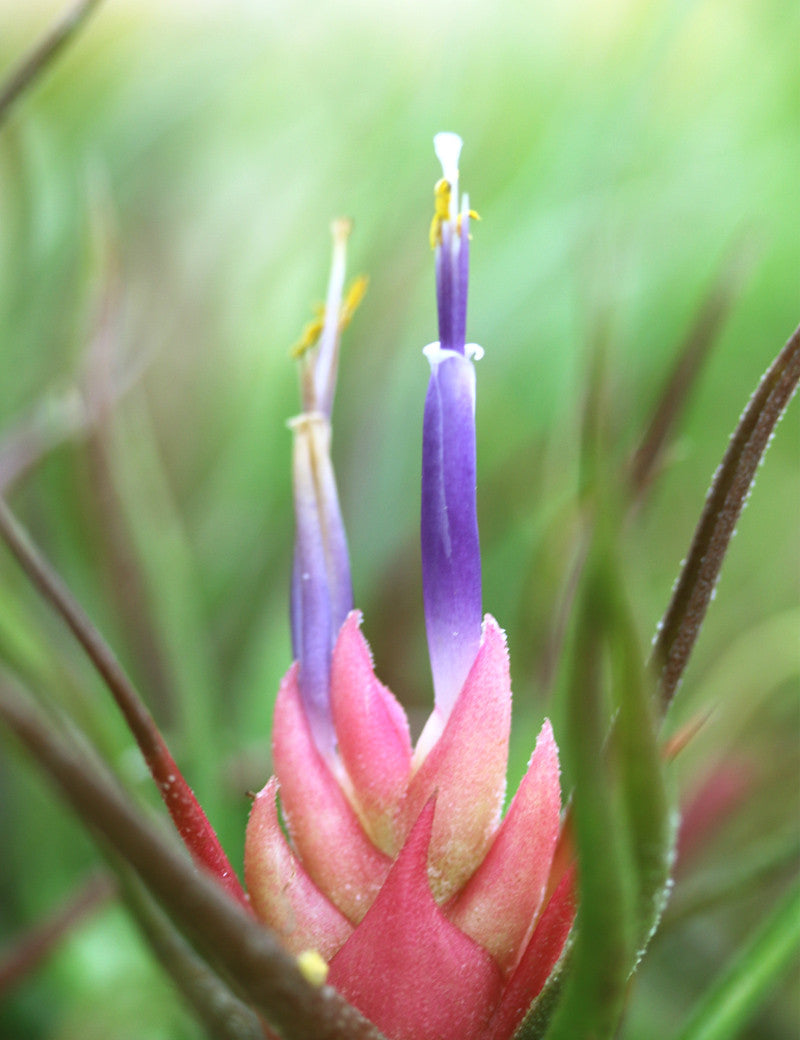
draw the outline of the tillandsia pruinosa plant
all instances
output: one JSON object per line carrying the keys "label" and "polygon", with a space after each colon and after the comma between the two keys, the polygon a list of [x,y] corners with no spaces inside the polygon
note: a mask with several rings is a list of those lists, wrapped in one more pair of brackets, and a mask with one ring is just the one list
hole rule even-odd
{"label": "tillandsia pruinosa plant", "polygon": [[[676,831],[666,778],[670,759],[692,732],[666,743],[659,730],[686,667],[741,509],[772,432],[800,379],[800,331],[791,336],[747,405],[711,487],[701,519],[647,662],[638,643],[617,565],[626,510],[652,477],[685,386],[685,357],[624,481],[611,479],[598,447],[601,378],[588,403],[581,494],[583,534],[569,601],[571,620],[565,642],[560,733],[543,720],[523,779],[508,799],[505,790],[511,716],[510,664],[504,632],[483,607],[476,497],[476,364],[483,350],[466,339],[472,209],[459,187],[460,138],[447,132],[434,140],[443,175],[436,183],[429,238],[434,258],[439,339],[424,349],[430,371],[422,428],[421,507],[422,592],[434,706],[413,742],[405,710],[376,675],[351,584],[349,552],[331,457],[332,419],[341,338],[366,287],[363,278],[344,288],[348,221],[335,221],[333,263],[325,306],[295,348],[300,373],[301,413],[291,421],[295,536],[290,599],[293,662],[281,683],[274,711],[272,775],[253,799],[245,838],[243,885],[146,706],[108,645],[5,503],[15,483],[52,441],[7,437],[0,459],[0,534],[40,591],[67,623],[122,710],[181,841],[170,841],[94,756],[72,722],[44,713],[9,666],[0,671],[0,715],[96,836],[124,903],[210,1036],[232,1038],[439,1040],[612,1037],[618,1032],[632,978],[661,916],[670,886]],[[681,1040],[728,1035],[720,1027],[731,992],[755,1001],[772,977],[743,964],[681,1033]],[[776,962],[797,944],[796,887],[758,936]],[[92,426],[109,403],[90,398],[85,408],[61,416],[62,435]],[[36,957],[30,946],[0,963],[0,984]],[[82,894],[76,910],[111,893],[105,881]],[[559,745],[569,786],[560,780]]]}
{"label": "tillandsia pruinosa plant", "polygon": [[[338,226],[334,271],[318,346],[303,350],[303,414],[293,421],[296,539],[292,583],[292,632],[296,662],[284,680],[274,709],[273,756],[275,775],[256,798],[248,827],[244,872],[253,908],[293,953],[307,957],[310,950],[331,966],[327,980],[390,1038],[510,1038],[560,960],[575,911],[571,870],[552,871],[560,824],[559,757],[549,722],[543,726],[526,774],[501,823],[511,714],[509,662],[503,633],[490,615],[482,619],[480,555],[476,511],[475,360],[481,349],[465,341],[471,210],[458,188],[459,137],[443,133],[434,140],[444,173],[436,187],[430,238],[435,254],[439,340],[424,349],[431,366],[423,423],[421,533],[424,602],[435,702],[414,748],[403,708],[377,678],[352,600],[348,555],[329,452],[340,307],[343,230]],[[291,838],[290,846],[280,825],[276,795]]]}
{"label": "tillandsia pruinosa plant", "polygon": [[[7,670],[0,681],[0,714],[95,833],[145,936],[212,1036],[413,1040],[507,1040],[615,1036],[633,974],[659,921],[669,890],[676,830],[665,781],[665,763],[676,750],[659,740],[659,729],[692,649],[739,513],[772,431],[800,379],[800,333],[794,332],[747,406],[712,485],[699,526],[646,665],[636,640],[615,565],[618,523],[606,484],[603,508],[597,498],[596,471],[603,467],[588,448],[584,476],[585,535],[574,602],[564,721],[572,789],[561,794],[559,753],[552,725],[545,719],[521,783],[503,812],[511,714],[510,662],[503,630],[483,609],[476,500],[475,365],[483,350],[465,339],[472,211],[459,186],[460,138],[447,132],[434,138],[443,176],[436,184],[429,238],[434,255],[439,339],[423,350],[431,368],[422,429],[421,531],[422,589],[434,698],[433,711],[413,744],[404,708],[376,676],[353,596],[347,543],[331,457],[332,416],[341,336],[366,288],[363,278],[344,290],[348,221],[335,221],[332,270],[325,307],[297,344],[302,410],[291,422],[295,539],[290,602],[293,658],[276,700],[272,737],[274,774],[254,797],[245,840],[245,888],[145,707],[110,649],[5,504],[0,502],[0,533],[31,578],[68,624],[111,690],[141,750],[190,860],[152,826],[83,746],[40,713]],[[630,471],[633,493],[644,484],[667,422],[657,422]]]}

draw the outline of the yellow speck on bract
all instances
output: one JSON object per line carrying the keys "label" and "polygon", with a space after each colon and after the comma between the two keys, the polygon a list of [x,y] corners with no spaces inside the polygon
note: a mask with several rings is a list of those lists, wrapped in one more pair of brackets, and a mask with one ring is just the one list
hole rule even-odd
{"label": "yellow speck on bract", "polygon": [[313,948],[299,953],[296,959],[299,970],[311,985],[319,987],[325,983],[329,970],[329,966],[319,952]]}

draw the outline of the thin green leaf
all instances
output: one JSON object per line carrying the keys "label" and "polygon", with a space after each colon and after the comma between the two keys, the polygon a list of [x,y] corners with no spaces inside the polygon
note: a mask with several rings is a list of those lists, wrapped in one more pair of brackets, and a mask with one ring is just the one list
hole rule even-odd
{"label": "thin green leaf", "polygon": [[659,627],[650,662],[651,669],[658,682],[661,709],[665,714],[674,696],[698,635],[738,519],[745,504],[759,464],[767,448],[774,429],[800,382],[800,327],[797,328],[765,374],[741,417],[713,480],[691,546],[668,608]]}
{"label": "thin green leaf", "polygon": [[679,1040],[733,1040],[742,1035],[742,1030],[800,950],[800,879],[792,886],[745,948],[738,953],[718,980],[701,1001],[684,1030],[680,1033]]}
{"label": "thin green leaf", "polygon": [[[621,781],[627,813],[628,833],[637,876],[637,936],[642,953],[659,922],[667,900],[670,872],[674,855],[675,827],[671,818],[662,756],[657,740],[650,685],[646,680],[643,658],[627,605],[623,600],[613,570],[610,566],[606,577],[608,633],[613,689],[618,709],[611,740],[618,753]],[[610,563],[610,553],[605,553],[603,562]]]}
{"label": "thin green leaf", "polygon": [[608,725],[608,702],[604,688],[607,595],[604,569],[597,566],[597,556],[593,552],[587,565],[578,613],[567,693],[569,739],[565,747],[568,770],[574,782],[573,810],[579,865],[579,907],[574,958],[559,1006],[547,1036],[549,1040],[572,1040],[577,1036],[600,1039],[612,1036],[621,1014],[636,944],[636,881],[627,835],[626,811],[604,746]]}
{"label": "thin green leaf", "polygon": [[[674,838],[662,764],[652,714],[652,700],[628,607],[621,592],[613,532],[606,517],[597,527],[586,565],[572,655],[573,675],[568,688],[569,733],[567,763],[575,785],[573,806],[578,852],[580,891],[577,940],[570,976],[549,1039],[576,1037],[612,1037],[622,1014],[629,978],[657,924],[666,901]],[[610,712],[616,715],[608,738]]]}
{"label": "thin green leaf", "polygon": [[210,775],[212,762],[207,751],[219,743],[219,721],[213,712],[225,687],[208,636],[209,625],[204,613],[205,595],[198,571],[196,555],[175,497],[172,482],[163,462],[148,402],[141,394],[107,425],[107,439],[96,444],[109,487],[113,489],[120,520],[131,540],[130,551],[136,562],[137,572],[147,593],[147,611],[151,630],[158,639],[159,661],[174,697],[183,742],[182,761],[191,771],[202,802],[214,819],[222,819],[222,801],[216,775]]}

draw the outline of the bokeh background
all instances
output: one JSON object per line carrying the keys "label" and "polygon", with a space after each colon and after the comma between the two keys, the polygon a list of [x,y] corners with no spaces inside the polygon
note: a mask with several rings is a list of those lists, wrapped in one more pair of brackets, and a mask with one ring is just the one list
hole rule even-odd
{"label": "bokeh background", "polygon": [[[485,561],[484,602],[508,632],[516,702],[512,781],[521,774],[543,714],[559,719],[558,613],[577,552],[581,419],[592,373],[604,370],[603,456],[610,475],[622,474],[645,429],[673,360],[694,325],[712,344],[658,481],[624,528],[625,583],[646,652],[729,435],[760,376],[799,320],[800,8],[791,0],[590,0],[439,3],[434,0],[255,2],[106,0],[75,44],[17,105],[0,131],[0,434],[6,451],[42,430],[55,444],[9,491],[10,501],[116,649],[144,693],[236,865],[240,865],[248,797],[269,775],[269,727],[274,694],[290,659],[287,596],[292,531],[287,420],[298,409],[296,370],[287,353],[326,287],[331,218],[351,216],[350,270],[370,275],[369,293],[345,336],[333,447],[352,555],[356,595],[381,676],[416,715],[429,703],[417,542],[421,417],[428,368],[419,351],[435,334],[432,259],[427,239],[437,169],[430,138],[441,128],[463,135],[462,183],[483,220],[474,226],[468,335],[486,348],[478,373],[479,508]],[[670,732],[710,710],[708,722],[673,766],[676,798],[687,805],[701,788],[727,795],[698,830],[665,922],[633,990],[624,1038],[673,1038],[697,998],[774,902],[796,861],[798,794],[798,551],[800,410],[795,402],[780,426],[729,554],[718,592],[669,724]],[[114,901],[85,919],[39,970],[0,1000],[0,1035],[17,1038],[181,1040],[203,1035]],[[20,750],[0,733],[0,947],[68,898],[98,862],[94,846]],[[142,800],[158,810],[129,737],[83,657],[0,548],[0,658],[43,697],[62,704]],[[7,72],[63,8],[58,3],[0,0],[0,70]],[[796,972],[777,988],[743,1037],[791,1040],[800,1018]],[[92,433],[65,437],[79,385],[101,413]]]}

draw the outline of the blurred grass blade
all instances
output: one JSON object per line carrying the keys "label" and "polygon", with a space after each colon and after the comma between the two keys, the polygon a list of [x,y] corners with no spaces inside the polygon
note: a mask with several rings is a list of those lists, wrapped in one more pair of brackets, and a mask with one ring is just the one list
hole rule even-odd
{"label": "blurred grass blade", "polygon": [[158,638],[159,662],[173,695],[182,744],[181,761],[191,770],[195,787],[210,815],[224,826],[224,801],[218,784],[213,749],[220,749],[220,722],[214,711],[225,685],[208,636],[209,626],[204,610],[206,598],[199,576],[196,555],[177,501],[173,485],[163,461],[147,400],[139,394],[121,414],[116,413],[107,429],[107,440],[98,446],[109,487],[113,490],[120,521],[131,538],[131,554],[136,560],[137,573],[147,596],[146,606],[151,630]]}
{"label": "blurred grass blade", "polygon": [[748,944],[735,958],[698,1006],[684,1030],[680,1033],[679,1040],[732,1040],[743,1035],[743,1030],[750,1018],[800,950],[800,880],[796,880],[790,889]]}
{"label": "blurred grass blade", "polygon": [[[612,681],[617,711],[610,745],[618,752],[620,777],[627,814],[628,832],[637,879],[637,928],[638,956],[642,954],[660,919],[666,903],[676,836],[667,795],[663,757],[657,740],[650,683],[646,681],[644,661],[628,608],[624,601],[612,567],[608,567],[604,586],[607,591],[607,619]],[[613,557],[604,553],[603,561],[606,566]]]}
{"label": "blurred grass blade", "polygon": [[666,712],[674,696],[698,635],[730,542],[759,465],[776,425],[800,382],[800,326],[792,335],[762,379],[741,418],[713,480],[688,555],[654,643],[650,666],[658,683],[661,711]]}
{"label": "blurred grass blade", "polygon": [[[667,894],[673,839],[663,768],[655,733],[651,703],[638,644],[620,585],[620,573],[609,528],[598,526],[585,568],[574,637],[572,674],[568,687],[568,715],[567,766],[574,783],[573,818],[578,854],[580,889],[578,927],[573,963],[548,1040],[565,1040],[579,1036],[613,1037],[622,1013],[629,979],[661,915]],[[615,722],[607,739],[612,711]]]}
{"label": "blurred grass blade", "polygon": [[79,0],[42,38],[22,60],[0,88],[0,127],[7,117],[14,103],[52,64],[64,48],[75,38],[94,11],[99,7],[102,0]]}
{"label": "blurred grass blade", "polygon": [[268,930],[261,926],[206,873],[195,869],[182,850],[164,837],[129,800],[125,793],[101,766],[59,732],[25,699],[0,677],[0,717],[32,755],[83,821],[129,864],[210,966],[224,977],[238,995],[264,1016],[288,1040],[384,1040],[376,1029],[329,987],[314,987],[303,977],[294,959]]}
{"label": "blurred grass blade", "polygon": [[64,938],[69,931],[106,902],[115,892],[114,880],[108,874],[95,874],[82,884],[78,890],[70,895],[69,899],[45,919],[32,927],[0,953],[0,999],[17,984],[31,975]]}
{"label": "blurred grass blade", "polygon": [[36,587],[67,624],[112,694],[143,755],[160,794],[182,839],[197,862],[214,875],[231,896],[249,909],[249,904],[239,881],[204,811],[176,764],[147,708],[111,649],[55,571],[34,546],[4,500],[0,496],[0,535]]}
{"label": "blurred grass blade", "polygon": [[745,899],[794,868],[800,860],[800,837],[795,826],[757,843],[755,847],[737,855],[735,862],[725,861],[722,866],[707,870],[686,882],[680,881],[676,897],[662,923],[660,934],[680,923],[723,906]]}
{"label": "blurred grass blade", "polygon": [[103,257],[103,264],[98,273],[101,286],[94,304],[91,328],[84,351],[81,371],[77,374],[74,385],[43,397],[5,429],[0,437],[0,495],[4,495],[51,452],[70,438],[87,435],[102,425],[116,404],[139,382],[151,359],[141,355],[118,370],[117,345],[122,308],[122,291],[116,256],[108,247]]}
{"label": "blurred grass blade", "polygon": [[5,431],[0,439],[0,494],[4,494],[54,448],[70,437],[82,432],[88,427],[90,420],[88,411],[74,389],[58,395],[52,395],[40,401],[28,412],[20,417]]}
{"label": "blurred grass blade", "polygon": [[642,499],[661,466],[663,457],[703,365],[714,345],[726,319],[738,297],[742,280],[743,254],[738,248],[724,263],[702,301],[694,320],[677,353],[675,364],[662,389],[651,420],[630,463],[629,478],[634,501]]}
{"label": "blurred grass blade", "polygon": [[574,782],[573,815],[579,866],[579,905],[576,941],[571,969],[556,1016],[547,1034],[548,1040],[572,1040],[577,1036],[611,1037],[622,1010],[635,940],[635,882],[626,833],[625,809],[613,780],[605,750],[609,711],[603,683],[604,667],[606,594],[593,556],[587,564],[574,637],[574,652],[569,656],[573,666],[567,687],[568,737],[564,747],[567,769]]}

